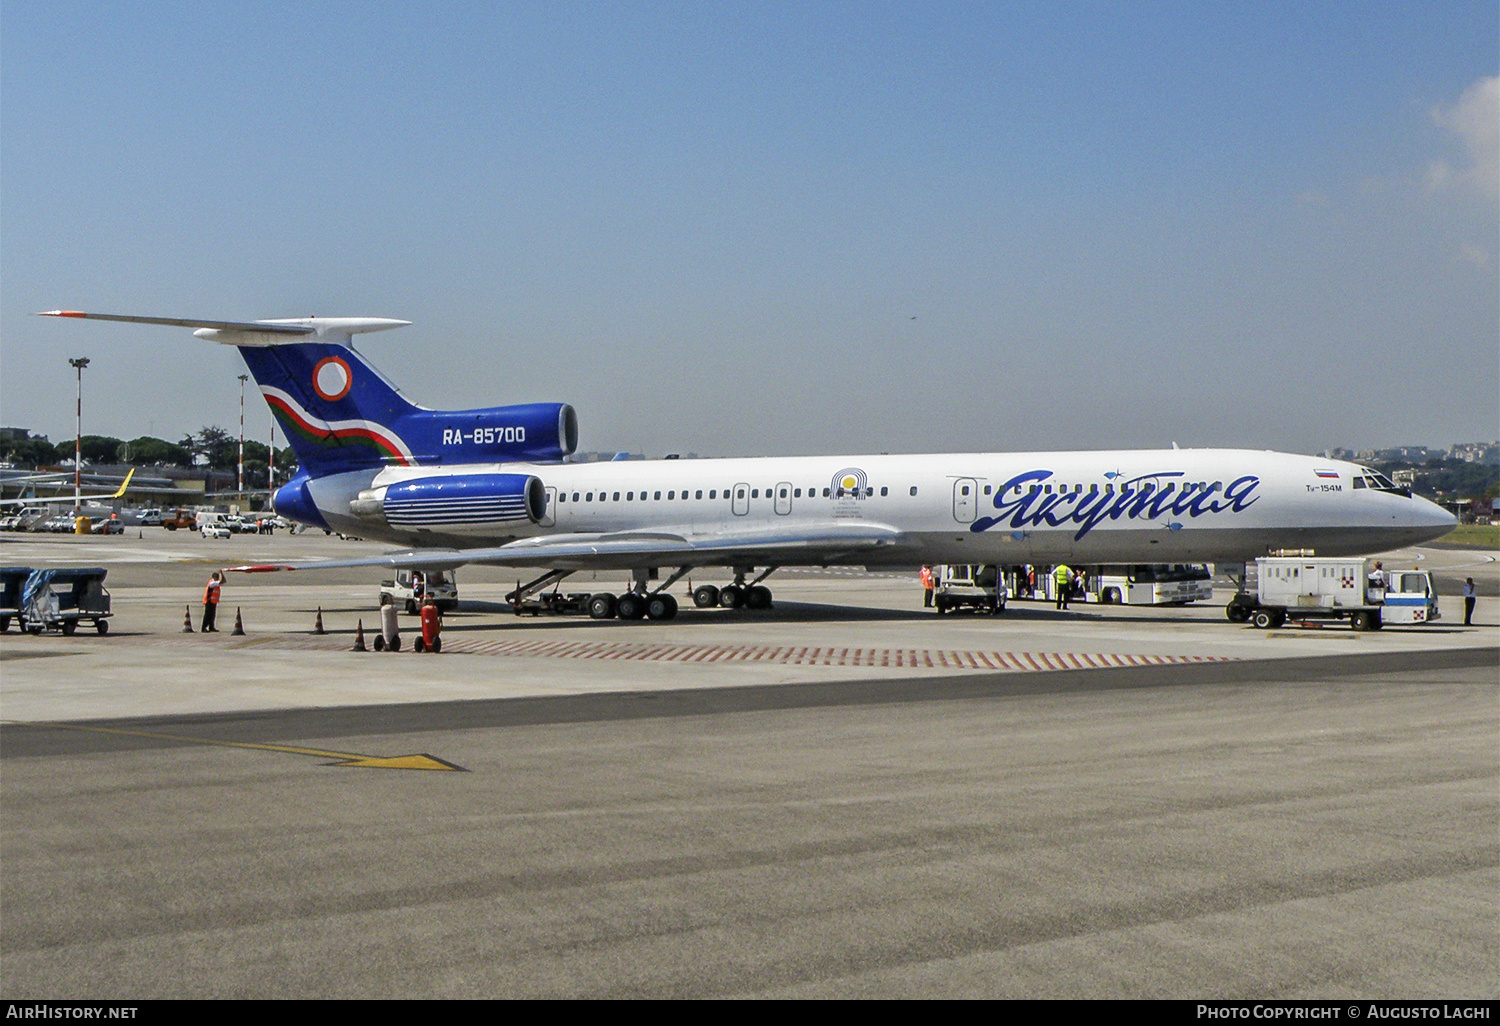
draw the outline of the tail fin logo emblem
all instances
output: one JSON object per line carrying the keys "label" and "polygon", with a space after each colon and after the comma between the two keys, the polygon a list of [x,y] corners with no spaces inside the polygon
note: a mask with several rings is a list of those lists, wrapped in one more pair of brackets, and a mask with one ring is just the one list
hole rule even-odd
{"label": "tail fin logo emblem", "polygon": [[349,364],[340,357],[330,356],[318,362],[313,370],[312,383],[315,393],[325,401],[336,402],[347,395],[352,385],[352,374]]}

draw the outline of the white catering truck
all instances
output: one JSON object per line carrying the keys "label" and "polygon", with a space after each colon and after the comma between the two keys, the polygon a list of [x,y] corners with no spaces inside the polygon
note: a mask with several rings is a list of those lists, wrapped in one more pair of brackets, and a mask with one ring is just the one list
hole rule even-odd
{"label": "white catering truck", "polygon": [[1225,611],[1231,622],[1249,622],[1259,628],[1275,628],[1289,621],[1348,620],[1354,630],[1373,630],[1389,624],[1420,624],[1439,619],[1436,593],[1429,572],[1393,570],[1372,578],[1362,558],[1320,558],[1308,556],[1281,556],[1256,559],[1257,581],[1254,593],[1240,591],[1230,601]]}

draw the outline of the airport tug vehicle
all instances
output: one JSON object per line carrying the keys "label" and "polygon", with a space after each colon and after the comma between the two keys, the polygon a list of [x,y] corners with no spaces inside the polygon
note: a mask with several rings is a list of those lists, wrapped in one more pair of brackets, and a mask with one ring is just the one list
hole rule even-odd
{"label": "airport tug vehicle", "polygon": [[434,570],[424,571],[402,569],[397,571],[393,579],[380,581],[379,593],[382,600],[387,596],[400,608],[410,615],[419,615],[422,597],[432,595],[439,611],[448,612],[458,608],[458,588],[455,574],[451,571]]}
{"label": "airport tug vehicle", "polygon": [[997,565],[942,565],[934,568],[935,583],[933,601],[936,611],[939,615],[966,607],[982,613],[1001,613],[1005,611],[1008,595],[1005,579]]}
{"label": "airport tug vehicle", "polygon": [[1415,570],[1369,574],[1363,558],[1316,558],[1309,556],[1275,556],[1256,559],[1257,582],[1253,593],[1241,589],[1228,603],[1225,613],[1231,622],[1249,623],[1258,628],[1276,628],[1289,621],[1347,620],[1353,630],[1375,630],[1390,624],[1421,624],[1439,619],[1437,599],[1430,572]]}

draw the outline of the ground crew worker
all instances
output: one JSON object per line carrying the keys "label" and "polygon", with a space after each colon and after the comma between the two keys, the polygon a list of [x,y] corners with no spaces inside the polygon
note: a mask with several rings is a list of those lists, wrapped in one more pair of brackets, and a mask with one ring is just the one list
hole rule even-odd
{"label": "ground crew worker", "polygon": [[1053,572],[1053,580],[1056,597],[1056,608],[1060,610],[1068,608],[1068,599],[1072,581],[1072,570],[1066,565],[1058,565]]}
{"label": "ground crew worker", "polygon": [[1475,582],[1472,577],[1467,577],[1463,589],[1463,595],[1465,606],[1464,626],[1472,626],[1472,617],[1477,599],[1477,591]]}
{"label": "ground crew worker", "polygon": [[377,639],[377,650],[385,650],[395,652],[400,650],[401,644],[399,628],[399,616],[397,608],[390,594],[382,594],[380,611],[381,621],[381,633]]}
{"label": "ground crew worker", "polygon": [[935,585],[932,568],[928,565],[923,565],[919,574],[924,592],[924,608],[929,608],[933,606],[934,590]]}
{"label": "ground crew worker", "polygon": [[1376,561],[1373,568],[1368,575],[1368,584],[1371,589],[1376,590],[1383,590],[1386,586],[1386,575],[1383,569],[1383,563],[1380,561]]}
{"label": "ground crew worker", "polygon": [[435,599],[430,596],[425,600],[421,610],[421,639],[416,647],[418,652],[428,650],[436,654],[441,650],[440,634],[442,625],[442,615],[436,604]]}
{"label": "ground crew worker", "polygon": [[218,632],[214,625],[216,616],[217,606],[220,600],[220,593],[223,577],[221,571],[214,571],[206,585],[203,600],[202,632]]}

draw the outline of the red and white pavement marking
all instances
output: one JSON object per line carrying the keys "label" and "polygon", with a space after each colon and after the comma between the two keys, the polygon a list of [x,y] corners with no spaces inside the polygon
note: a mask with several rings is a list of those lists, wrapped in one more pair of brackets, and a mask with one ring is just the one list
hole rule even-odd
{"label": "red and white pavement marking", "polygon": [[[791,646],[656,644],[634,644],[591,640],[489,639],[444,633],[444,654],[471,654],[525,658],[579,659],[636,662],[874,667],[1024,672],[1097,669],[1120,667],[1229,661],[1229,657],[1127,653],[1093,653],[938,649],[795,645]],[[289,635],[266,636],[231,642],[227,647],[325,650],[346,648],[351,642],[347,634],[318,637]],[[413,635],[402,638],[409,649]],[[191,644],[191,639],[184,635],[179,641]]]}

